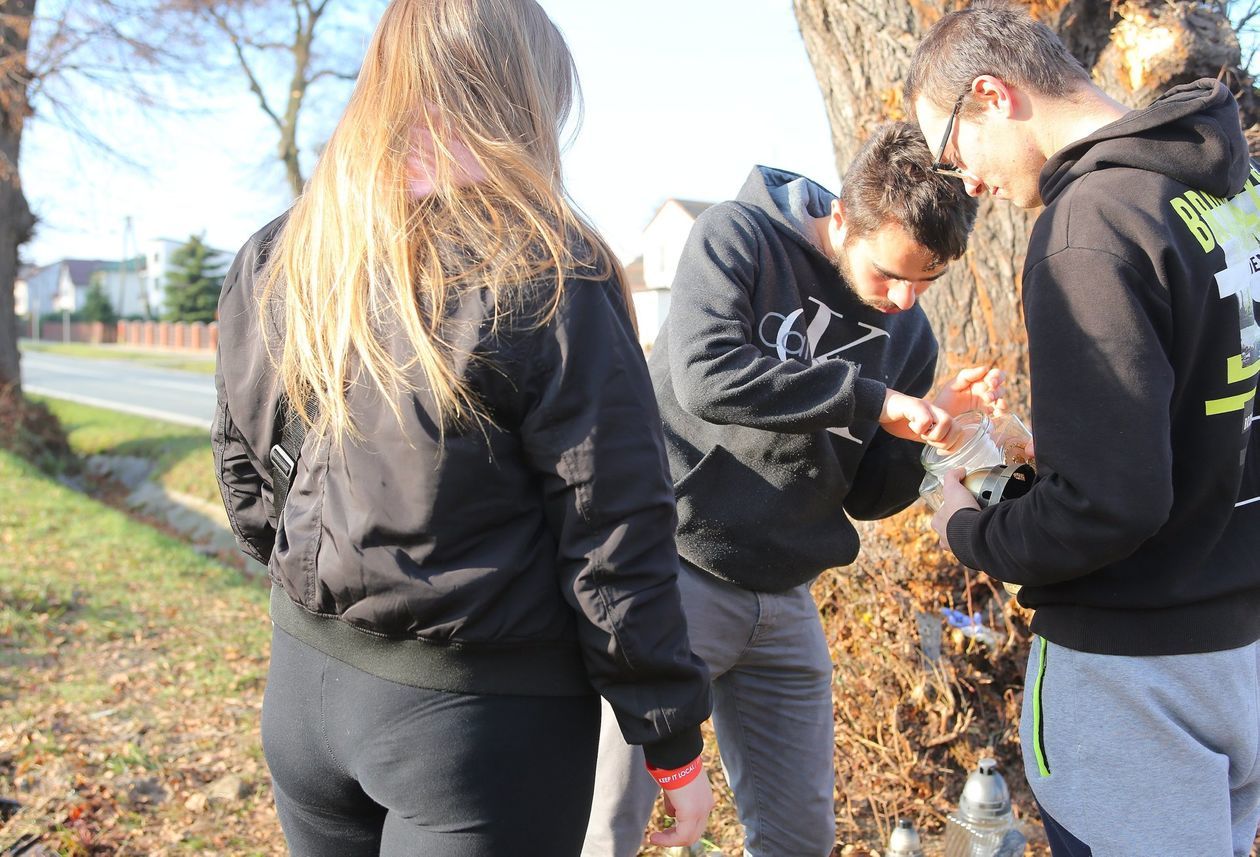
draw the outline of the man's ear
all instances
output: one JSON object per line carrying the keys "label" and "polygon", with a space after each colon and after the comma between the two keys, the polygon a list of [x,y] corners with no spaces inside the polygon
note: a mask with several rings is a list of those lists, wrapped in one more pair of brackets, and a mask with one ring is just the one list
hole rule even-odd
{"label": "man's ear", "polygon": [[843,204],[838,197],[831,201],[830,211],[826,222],[827,224],[828,241],[834,248],[838,249],[845,239],[847,232],[847,220]]}
{"label": "man's ear", "polygon": [[980,75],[973,80],[971,92],[973,99],[982,105],[986,112],[993,111],[1006,118],[1011,117],[1016,111],[1017,92],[1011,85],[999,78],[991,75]]}
{"label": "man's ear", "polygon": [[845,212],[843,204],[839,198],[834,198],[831,203],[830,219],[834,229],[842,229],[846,222]]}

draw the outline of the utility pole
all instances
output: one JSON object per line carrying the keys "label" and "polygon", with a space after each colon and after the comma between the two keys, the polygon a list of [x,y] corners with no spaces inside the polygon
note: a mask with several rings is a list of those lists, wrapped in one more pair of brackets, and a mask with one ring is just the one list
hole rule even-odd
{"label": "utility pole", "polygon": [[[138,247],[135,236],[132,216],[126,215],[124,221],[122,240],[122,255],[119,265],[119,277],[118,300],[115,308],[119,318],[131,315],[126,306],[127,282],[131,261],[138,253]],[[137,294],[145,317],[149,318],[149,305],[147,291],[139,282],[139,267],[137,267]]]}

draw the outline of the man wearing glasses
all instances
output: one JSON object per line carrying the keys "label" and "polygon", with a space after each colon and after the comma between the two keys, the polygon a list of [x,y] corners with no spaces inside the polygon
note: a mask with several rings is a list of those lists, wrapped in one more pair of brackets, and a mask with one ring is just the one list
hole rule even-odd
{"label": "man wearing glasses", "polygon": [[960,177],[973,196],[987,192],[1021,207],[1045,206],[1032,232],[1021,284],[1031,364],[1032,411],[1040,478],[1029,494],[981,511],[955,477],[932,524],[961,562],[1021,587],[1019,601],[1036,610],[1021,729],[1026,774],[1039,803],[1055,855],[1247,855],[1256,836],[1260,807],[1260,460],[1253,414],[1260,361],[1254,299],[1260,292],[1260,171],[1250,162],[1233,96],[1214,79],[1176,87],[1144,109],[1132,111],[1105,95],[1049,29],[1010,4],[980,2],[940,19],[916,51],[904,94],[934,151],[937,171]]}

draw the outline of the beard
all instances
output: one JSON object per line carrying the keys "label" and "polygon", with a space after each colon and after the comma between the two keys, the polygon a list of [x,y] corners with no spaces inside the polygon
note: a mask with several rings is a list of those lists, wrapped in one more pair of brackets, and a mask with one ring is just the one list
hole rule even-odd
{"label": "beard", "polygon": [[887,299],[867,297],[859,293],[854,286],[855,279],[848,258],[849,239],[846,238],[837,257],[830,259],[842,282],[851,295],[861,303],[883,313],[887,313],[899,311],[898,307]]}

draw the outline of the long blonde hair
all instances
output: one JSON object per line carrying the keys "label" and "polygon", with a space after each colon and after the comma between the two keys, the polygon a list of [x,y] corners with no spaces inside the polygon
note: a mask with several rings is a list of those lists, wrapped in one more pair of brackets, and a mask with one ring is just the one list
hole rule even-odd
{"label": "long blonde hair", "polygon": [[[497,325],[518,310],[529,285],[551,278],[557,285],[535,323],[545,323],[554,312],[567,278],[620,278],[620,266],[603,241],[566,200],[561,177],[560,133],[580,92],[573,62],[562,35],[534,0],[392,0],[376,29],[347,108],[274,244],[264,274],[260,308],[263,331],[281,329],[278,377],[291,403],[313,404],[318,417],[307,425],[338,443],[357,435],[346,400],[350,385],[371,384],[401,422],[400,397],[422,384],[432,398],[440,428],[478,424],[487,414],[464,374],[468,356],[452,343],[447,322],[460,297],[485,288],[492,299],[491,323]],[[414,191],[417,161],[423,165],[424,192]]]}

